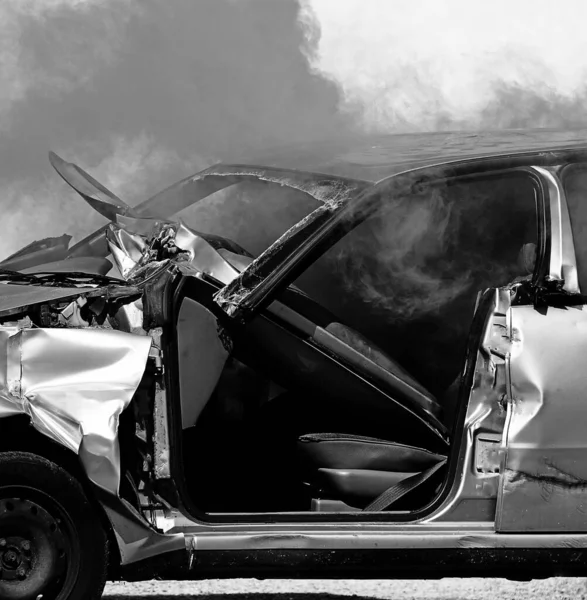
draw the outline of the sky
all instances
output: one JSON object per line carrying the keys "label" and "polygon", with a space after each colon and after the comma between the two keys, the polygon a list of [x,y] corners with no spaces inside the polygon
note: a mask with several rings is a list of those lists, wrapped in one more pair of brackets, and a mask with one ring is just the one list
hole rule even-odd
{"label": "sky", "polygon": [[335,134],[369,131],[381,132],[518,127],[570,127],[587,124],[585,109],[585,72],[587,68],[586,4],[580,0],[567,0],[563,10],[544,0],[481,3],[457,0],[171,0],[0,0],[0,199],[6,232],[0,239],[0,257],[34,240],[66,232],[78,239],[102,223],[101,217],[89,209],[52,170],[46,156],[50,149],[79,164],[132,205],[176,181],[227,156],[254,148],[327,138]]}

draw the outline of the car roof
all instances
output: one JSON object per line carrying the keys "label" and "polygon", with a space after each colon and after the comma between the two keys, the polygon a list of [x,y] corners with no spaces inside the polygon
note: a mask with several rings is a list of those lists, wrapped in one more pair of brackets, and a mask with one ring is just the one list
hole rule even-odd
{"label": "car roof", "polygon": [[359,135],[314,143],[276,148],[261,153],[249,152],[244,159],[239,157],[221,162],[226,166],[261,166],[271,169],[286,169],[348,178],[374,183],[403,171],[455,161],[497,156],[565,150],[587,149],[587,129],[563,130],[551,129],[422,133],[375,135]]}

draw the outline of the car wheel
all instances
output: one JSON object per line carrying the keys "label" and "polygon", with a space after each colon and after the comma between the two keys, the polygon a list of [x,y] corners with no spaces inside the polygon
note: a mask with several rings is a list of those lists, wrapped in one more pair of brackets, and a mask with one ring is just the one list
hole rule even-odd
{"label": "car wheel", "polygon": [[39,456],[23,452],[0,452],[0,599],[9,600],[92,600],[100,598],[105,584],[108,561],[108,548],[107,537],[94,508],[86,496],[80,483],[60,466]]}

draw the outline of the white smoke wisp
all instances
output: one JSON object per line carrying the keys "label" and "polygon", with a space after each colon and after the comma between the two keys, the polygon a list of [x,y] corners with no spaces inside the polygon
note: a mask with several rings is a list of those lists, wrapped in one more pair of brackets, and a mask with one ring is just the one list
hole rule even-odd
{"label": "white smoke wisp", "polygon": [[359,115],[366,129],[386,132],[515,127],[555,127],[587,122],[586,100],[587,44],[584,27],[587,17],[587,5],[581,0],[570,0],[562,7],[546,0],[471,2],[467,0],[395,0],[391,2],[372,0],[305,0],[301,18],[307,21],[317,20],[321,26],[321,37],[311,59],[314,69],[337,84],[342,93],[341,107],[349,113]]}

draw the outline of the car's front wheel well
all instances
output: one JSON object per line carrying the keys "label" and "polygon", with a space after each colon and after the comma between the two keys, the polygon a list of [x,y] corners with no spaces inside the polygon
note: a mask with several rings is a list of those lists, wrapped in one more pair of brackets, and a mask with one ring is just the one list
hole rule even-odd
{"label": "car's front wheel well", "polygon": [[19,415],[0,419],[0,452],[17,451],[33,453],[43,457],[63,467],[83,483],[84,474],[77,456],[72,452],[49,438],[38,431],[31,425],[30,420],[26,415]]}
{"label": "car's front wheel well", "polygon": [[29,417],[25,415],[17,415],[0,419],[0,452],[28,452],[42,457],[60,466],[79,482],[89,500],[94,506],[108,537],[110,553],[110,568],[112,576],[120,564],[120,554],[112,526],[104,510],[98,501],[93,484],[88,479],[79,460],[78,455],[39,432],[31,425]]}

